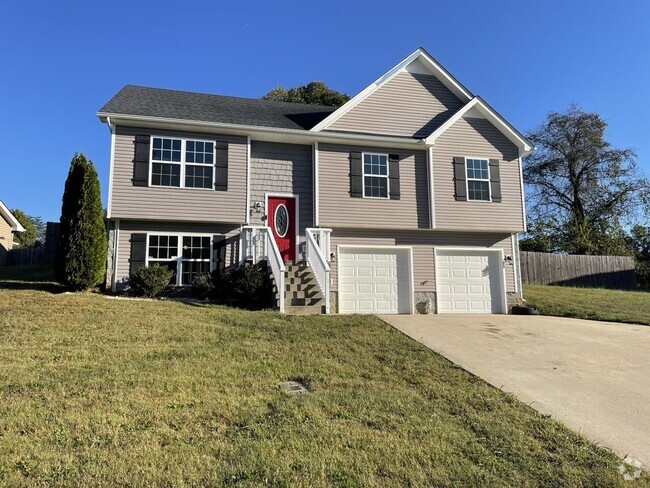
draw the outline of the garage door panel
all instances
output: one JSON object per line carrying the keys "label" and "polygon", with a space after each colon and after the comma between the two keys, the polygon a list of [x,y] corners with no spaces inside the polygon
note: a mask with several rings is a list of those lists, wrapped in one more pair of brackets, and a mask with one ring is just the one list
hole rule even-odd
{"label": "garage door panel", "polygon": [[436,264],[438,303],[440,312],[479,312],[486,313],[502,311],[501,291],[501,263],[498,255],[494,252],[478,250],[474,251],[466,250],[438,250],[436,254]]}
{"label": "garage door panel", "polygon": [[412,293],[412,285],[410,275],[410,255],[408,249],[350,249],[341,249],[339,259],[340,294],[339,305],[340,313],[409,313]]}

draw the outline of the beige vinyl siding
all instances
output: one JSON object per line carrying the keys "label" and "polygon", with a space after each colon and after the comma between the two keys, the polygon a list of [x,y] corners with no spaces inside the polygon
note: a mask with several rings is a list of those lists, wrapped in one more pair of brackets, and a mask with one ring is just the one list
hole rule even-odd
{"label": "beige vinyl siding", "polygon": [[[523,231],[522,199],[518,153],[518,148],[487,120],[476,118],[462,118],[438,138],[433,148],[435,219],[437,229],[479,230],[492,229],[496,231]],[[472,201],[455,201],[453,158],[456,156],[499,159],[502,199],[500,203]]]}
{"label": "beige vinyl siding", "polygon": [[[125,127],[117,127],[116,131],[111,208],[111,218],[186,221],[221,222],[241,223],[245,222],[247,141],[245,137],[168,131]],[[228,179],[228,191],[218,191],[207,189],[144,187],[132,185],[135,135],[153,135],[157,135],[229,142]]]}
{"label": "beige vinyl siding", "polygon": [[223,235],[227,239],[226,256],[226,266],[230,267],[236,264],[238,260],[239,227],[209,224],[196,224],[177,222],[128,221],[120,220],[119,225],[119,233],[117,251],[116,282],[118,290],[123,289],[128,278],[130,269],[131,234],[138,233],[146,233],[163,234],[167,232],[181,234],[192,234]]}
{"label": "beige vinyl siding", "polygon": [[5,218],[0,217],[0,266],[6,265],[7,259],[7,253],[12,249],[13,243],[13,235],[11,226],[3,219]]}
{"label": "beige vinyl siding", "polygon": [[312,146],[252,141],[251,146],[251,206],[258,202],[262,205],[262,212],[251,211],[251,224],[259,225],[266,224],[265,194],[276,194],[280,193],[297,195],[299,208],[299,238],[303,241],[306,228],[313,226],[313,177]]}
{"label": "beige vinyl siding", "polygon": [[393,135],[423,138],[429,135],[460,108],[464,104],[433,75],[418,74],[402,71],[345,114],[327,129],[331,130]]}
{"label": "beige vinyl siding", "polygon": [[[331,252],[336,252],[336,245],[358,245],[367,247],[378,246],[412,246],[413,254],[414,292],[435,292],[435,270],[434,247],[486,247],[503,250],[504,256],[513,255],[511,235],[500,233],[442,232],[436,231],[388,231],[372,230],[366,231],[347,229],[334,229],[331,235]],[[514,274],[513,265],[505,264],[507,292],[514,292]],[[337,262],[330,262],[331,270],[331,291],[337,291]]]}
{"label": "beige vinyl siding", "polygon": [[[350,146],[344,145],[319,144],[319,222],[321,226],[330,227],[344,226],[359,228],[393,228],[406,229],[429,228],[428,188],[427,179],[427,163],[425,151],[410,151],[387,148]],[[399,154],[401,200],[350,197],[350,165],[349,156],[351,151]]]}

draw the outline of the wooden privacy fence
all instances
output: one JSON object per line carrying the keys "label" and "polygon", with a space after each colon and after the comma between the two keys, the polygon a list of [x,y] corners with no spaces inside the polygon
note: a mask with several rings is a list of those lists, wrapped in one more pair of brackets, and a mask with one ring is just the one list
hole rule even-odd
{"label": "wooden privacy fence", "polygon": [[521,252],[521,276],[523,284],[558,285],[570,286],[601,287],[616,289],[637,289],[637,281],[634,258],[625,256],[566,255],[532,252]]}
{"label": "wooden privacy fence", "polygon": [[19,248],[13,249],[7,253],[7,266],[21,266],[28,265],[49,264],[53,262],[54,256],[56,249],[59,233],[59,223],[52,222],[48,222],[46,228],[46,234],[45,243],[39,246],[26,248]]}

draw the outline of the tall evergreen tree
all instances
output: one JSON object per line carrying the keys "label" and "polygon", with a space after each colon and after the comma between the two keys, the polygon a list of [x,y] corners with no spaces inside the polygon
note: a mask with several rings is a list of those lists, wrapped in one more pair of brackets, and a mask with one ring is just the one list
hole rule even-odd
{"label": "tall evergreen tree", "polygon": [[106,233],[98,177],[92,161],[88,161],[84,155],[75,153],[71,163],[63,195],[60,225],[60,233],[55,260],[55,275],[58,281],[76,290],[83,290],[96,286],[103,281],[105,273],[107,253]]}

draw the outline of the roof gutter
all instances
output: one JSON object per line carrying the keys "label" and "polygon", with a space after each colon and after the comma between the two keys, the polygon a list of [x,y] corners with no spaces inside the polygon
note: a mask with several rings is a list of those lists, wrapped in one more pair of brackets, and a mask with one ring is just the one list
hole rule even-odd
{"label": "roof gutter", "polygon": [[288,129],[253,126],[241,124],[235,124],[187,120],[148,116],[98,112],[97,115],[101,121],[110,124],[141,125],[156,127],[170,126],[172,128],[182,127],[218,130],[233,134],[250,135],[254,134],[276,136],[287,136],[308,141],[339,142],[343,141],[354,142],[377,143],[406,146],[425,146],[425,140],[365,134],[336,133],[320,132],[316,133],[301,129]]}

